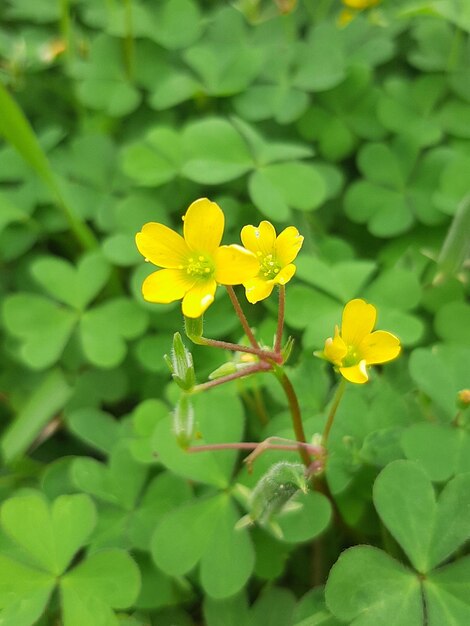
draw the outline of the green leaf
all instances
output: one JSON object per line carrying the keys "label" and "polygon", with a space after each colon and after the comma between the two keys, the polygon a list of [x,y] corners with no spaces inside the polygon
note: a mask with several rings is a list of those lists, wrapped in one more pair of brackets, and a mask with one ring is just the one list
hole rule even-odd
{"label": "green leaf", "polygon": [[98,626],[117,626],[117,620],[110,608],[124,609],[132,605],[136,599],[140,589],[140,574],[136,564],[126,552],[119,550],[104,550],[90,556],[70,572],[63,577],[60,585],[64,626],[82,626],[86,623],[92,623]]}
{"label": "green leaf", "polygon": [[94,448],[106,454],[110,453],[112,449],[119,439],[119,424],[110,414],[92,407],[84,407],[74,410],[66,415],[66,422],[69,429],[74,435]]}
{"label": "green leaf", "polygon": [[470,557],[466,556],[451,564],[430,573],[424,582],[424,590],[429,626],[437,626],[441,624],[458,625],[466,623],[470,617],[470,602],[467,590],[470,583]]}
{"label": "green leaf", "polygon": [[181,576],[192,570],[202,557],[209,543],[222,507],[222,496],[218,496],[187,503],[171,511],[161,520],[156,529],[151,542],[151,552],[157,566],[166,573],[173,576]]}
{"label": "green leaf", "polygon": [[120,364],[124,358],[127,350],[126,340],[134,339],[142,334],[147,324],[147,314],[133,301],[126,298],[116,298],[88,311],[80,319],[80,332],[84,353],[91,362],[99,367],[107,368],[114,367]]}
{"label": "green leaf", "polygon": [[403,434],[401,438],[401,444],[407,458],[420,464],[426,472],[431,480],[437,482],[446,481],[454,475],[464,472],[470,472],[470,435],[465,429],[449,426],[427,423],[418,423],[410,426]]}
{"label": "green leaf", "polygon": [[86,106],[92,109],[105,112],[112,117],[120,117],[128,114],[136,108],[141,100],[141,96],[137,89],[127,79],[123,66],[119,41],[104,34],[100,34],[92,41],[87,62],[82,62],[76,66],[75,73],[78,83],[77,91],[80,101]]}
{"label": "green leaf", "polygon": [[235,506],[227,496],[222,496],[218,503],[220,507],[213,532],[209,533],[210,539],[201,559],[200,576],[203,588],[210,597],[217,598],[223,598],[231,596],[240,591],[246,584],[253,570],[255,560],[253,548],[248,531],[240,531],[235,528],[236,523],[239,518],[239,513]]}
{"label": "green leaf", "polygon": [[37,563],[47,571],[59,576],[66,568],[75,554],[85,542],[95,525],[95,509],[91,499],[84,495],[61,496],[55,500],[51,508],[40,494],[12,497],[4,503],[1,510],[1,522],[5,531],[34,558]]}
{"label": "green leaf", "polygon": [[72,391],[60,370],[51,370],[37,386],[12,423],[3,434],[0,443],[0,447],[4,461],[9,463],[24,453],[43,429],[62,409],[71,395]]}
{"label": "green leaf", "polygon": [[159,126],[149,130],[144,139],[125,147],[122,153],[122,165],[123,171],[140,185],[154,187],[162,185],[171,181],[178,175],[181,165],[181,142],[180,135],[173,129],[163,126]]}
{"label": "green leaf", "polygon": [[44,610],[54,587],[55,581],[54,576],[21,564],[5,556],[0,555],[0,617],[3,626],[30,626],[37,621]]}
{"label": "green leaf", "polygon": [[470,350],[462,347],[441,345],[430,348],[421,348],[414,350],[410,357],[409,368],[411,376],[420,389],[429,396],[438,410],[443,413],[444,418],[450,421],[455,416],[456,410],[455,402],[458,392],[468,386],[468,373],[470,366]]}
{"label": "green leaf", "polygon": [[[286,217],[286,207],[306,211],[317,209],[326,198],[326,186],[323,178],[313,165],[294,161],[292,162],[272,164],[257,170],[252,176],[249,183],[251,197],[260,210],[269,217],[275,217],[285,222]],[[272,209],[272,203],[277,196],[279,199]]]}
{"label": "green leaf", "polygon": [[76,458],[72,465],[71,472],[74,483],[82,490],[110,503],[116,504],[128,511],[132,510],[141,491],[147,475],[147,468],[136,461],[124,444],[113,447],[110,455],[108,467],[92,458],[86,457]]}
{"label": "green leaf", "polygon": [[8,332],[21,340],[20,354],[23,360],[33,369],[43,369],[55,363],[60,357],[74,329],[77,319],[77,314],[39,295],[24,293],[18,293],[9,296],[5,301],[3,307],[4,322]]}
{"label": "green leaf", "polygon": [[362,626],[423,626],[423,611],[419,579],[409,570],[380,550],[367,546],[351,548],[343,552],[329,574],[325,592],[327,605],[334,615],[345,622]]}
{"label": "green leaf", "polygon": [[[450,302],[440,308],[436,315],[435,322],[435,326],[436,332],[441,339],[454,342],[460,346],[470,346],[470,306],[464,302]],[[455,324],[456,320],[458,320],[459,324]]]}
{"label": "green leaf", "polygon": [[298,67],[293,79],[293,84],[302,89],[315,92],[330,89],[341,82],[345,76],[345,63],[340,35],[338,29],[332,24],[324,22],[314,27],[310,33],[308,42],[301,46],[298,61]]}
{"label": "green leaf", "polygon": [[[237,451],[226,451],[222,454],[215,452],[190,453],[183,450],[178,446],[172,427],[172,420],[170,415],[159,422],[154,433],[154,448],[160,461],[173,472],[179,475],[223,488],[228,486],[237,456]],[[194,405],[196,427],[202,437],[193,445],[227,442],[238,442],[242,438],[244,417],[242,407],[238,398],[225,390],[214,389],[209,393],[196,395],[192,398]]]}
{"label": "green leaf", "polygon": [[99,253],[91,253],[81,258],[76,270],[69,262],[57,257],[43,257],[34,261],[31,266],[31,272],[35,279],[50,296],[73,308],[83,310],[96,296],[101,290],[110,275],[110,267]]}
{"label": "green leaf", "polygon": [[258,597],[251,611],[253,623],[268,626],[286,626],[292,624],[292,620],[295,606],[295,596],[290,590],[278,587],[265,588]]}
{"label": "green leaf", "polygon": [[158,8],[154,20],[155,28],[150,31],[149,35],[158,43],[171,50],[184,48],[190,44],[200,36],[202,22],[198,5],[192,0],[165,0]]}
{"label": "green leaf", "polygon": [[243,139],[231,124],[223,119],[214,117],[191,123],[183,130],[182,141],[184,160],[182,172],[185,177],[195,182],[205,184],[220,184],[237,178],[249,171],[253,166],[252,157]]}
{"label": "green leaf", "polygon": [[447,558],[470,537],[470,519],[460,514],[461,510],[470,505],[470,474],[461,474],[448,483],[437,500],[430,480],[419,466],[409,461],[398,460],[387,466],[378,477],[374,486],[374,502],[380,516],[392,534],[402,547],[417,571],[425,573]]}
{"label": "green leaf", "polygon": [[301,254],[296,261],[297,271],[296,276],[301,279],[310,284],[317,287],[341,301],[345,303],[359,294],[361,290],[376,269],[376,264],[371,261],[349,261],[341,262],[330,265],[316,257],[304,254]]}
{"label": "green leaf", "polygon": [[328,499],[320,493],[314,492],[310,492],[306,494],[301,493],[295,496],[295,503],[302,506],[298,510],[285,512],[276,517],[276,521],[281,528],[283,540],[290,543],[296,543],[305,542],[319,535],[326,530],[331,520],[332,513],[331,506]]}

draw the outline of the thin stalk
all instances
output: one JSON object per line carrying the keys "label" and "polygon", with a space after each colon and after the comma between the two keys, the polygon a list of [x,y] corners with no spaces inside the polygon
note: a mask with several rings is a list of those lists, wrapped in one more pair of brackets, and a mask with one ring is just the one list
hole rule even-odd
{"label": "thin stalk", "polygon": [[204,391],[228,382],[262,371],[269,371],[271,368],[271,364],[264,362],[259,362],[251,366],[248,366],[236,372],[195,386],[191,393],[194,393]]}
{"label": "thin stalk", "polygon": [[322,436],[322,444],[326,450],[327,446],[328,439],[334,419],[337,410],[344,393],[346,386],[346,379],[342,378],[336,389],[332,404],[330,410],[324,430]]}
{"label": "thin stalk", "polygon": [[70,11],[69,0],[60,0],[60,29],[62,38],[65,44],[65,58],[67,62],[71,62],[73,54],[72,45],[72,36],[70,15]]}
{"label": "thin stalk", "polygon": [[[193,453],[227,450],[255,450],[260,447],[260,442],[240,442],[238,443],[229,443],[209,444],[187,447],[186,452]],[[301,445],[305,446],[305,449],[312,449],[315,447],[308,444],[302,444],[299,442],[291,444],[277,444],[267,443],[262,450],[298,451]]]}
{"label": "thin stalk", "polygon": [[[306,439],[302,421],[300,406],[298,400],[296,393],[289,378],[283,369],[279,367],[272,370],[274,374],[282,386],[289,404],[290,412],[296,440],[302,444],[306,444]],[[303,446],[299,446],[298,449],[303,463],[308,467],[312,464],[312,460],[309,453]]]}
{"label": "thin stalk", "polygon": [[261,349],[256,339],[253,334],[246,317],[242,309],[238,299],[232,286],[226,284],[226,288],[236,313],[239,318],[245,333],[252,346],[256,349]]}
{"label": "thin stalk", "polygon": [[285,285],[279,285],[279,295],[278,318],[277,327],[275,340],[274,347],[274,352],[280,353],[281,349],[283,329],[284,328],[285,308]]}
{"label": "thin stalk", "polygon": [[123,41],[124,51],[124,61],[127,77],[131,82],[134,77],[134,58],[135,54],[134,45],[133,22],[132,9],[132,0],[124,0],[125,36]]}
{"label": "thin stalk", "polygon": [[225,349],[238,352],[243,352],[256,355],[261,359],[265,361],[269,361],[280,362],[280,355],[268,350],[264,350],[260,347],[256,348],[251,347],[224,341],[201,337],[194,338],[190,336],[189,337],[192,341],[197,344]]}

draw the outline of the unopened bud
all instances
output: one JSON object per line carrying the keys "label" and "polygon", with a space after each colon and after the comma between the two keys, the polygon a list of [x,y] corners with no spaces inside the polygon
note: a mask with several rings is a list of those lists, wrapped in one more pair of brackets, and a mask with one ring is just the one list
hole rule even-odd
{"label": "unopened bud", "polygon": [[456,402],[459,409],[463,410],[467,409],[470,405],[470,389],[463,389],[458,392],[457,396],[457,400]]}
{"label": "unopened bud", "polygon": [[210,374],[208,378],[212,380],[237,372],[237,365],[232,361],[230,361],[225,363],[219,367]]}
{"label": "unopened bud", "polygon": [[195,385],[195,373],[193,363],[192,355],[186,348],[183,343],[180,333],[176,332],[174,335],[171,356],[165,355],[164,358],[172,374],[173,378],[180,388],[186,391],[191,391]]}
{"label": "unopened bud", "polygon": [[194,410],[189,395],[183,393],[178,402],[173,413],[173,429],[176,436],[177,442],[182,448],[187,448],[191,443],[194,437]]}
{"label": "unopened bud", "polygon": [[260,480],[252,492],[250,518],[262,525],[269,525],[272,521],[273,516],[281,512],[292,497],[300,490],[305,493],[308,489],[308,484],[305,472],[305,467],[298,463],[291,463],[282,461],[272,466],[269,470]]}

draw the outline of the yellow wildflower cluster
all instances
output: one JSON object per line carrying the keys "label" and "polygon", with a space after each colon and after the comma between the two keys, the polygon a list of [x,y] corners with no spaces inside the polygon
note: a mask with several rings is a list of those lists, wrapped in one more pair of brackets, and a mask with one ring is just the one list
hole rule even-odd
{"label": "yellow wildflower cluster", "polygon": [[295,227],[287,227],[277,238],[275,228],[267,221],[261,222],[258,227],[249,225],[243,228],[241,236],[244,247],[236,244],[221,245],[225,222],[224,214],[218,205],[205,197],[192,203],[183,218],[183,237],[162,223],[147,223],[136,236],[136,244],[142,255],[154,265],[164,268],[151,274],[145,279],[142,289],[144,300],[156,303],[167,303],[182,299],[182,311],[185,316],[191,318],[201,317],[213,301],[217,285],[233,285],[244,284],[248,301],[255,303],[269,296],[276,284],[284,285],[292,278],[296,269],[292,263],[301,248],[303,238]]}

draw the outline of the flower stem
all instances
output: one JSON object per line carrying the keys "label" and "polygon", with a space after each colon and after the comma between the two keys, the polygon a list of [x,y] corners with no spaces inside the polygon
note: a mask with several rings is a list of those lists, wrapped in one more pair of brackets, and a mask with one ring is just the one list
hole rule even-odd
{"label": "flower stem", "polygon": [[281,349],[283,329],[284,325],[285,309],[285,285],[279,285],[279,298],[278,319],[277,328],[274,346],[274,352],[280,353]]}
{"label": "flower stem", "polygon": [[204,337],[194,337],[188,334],[188,336],[195,344],[215,347],[238,352],[243,352],[256,355],[261,359],[265,361],[270,361],[279,362],[281,357],[272,351],[265,350],[260,347],[256,348],[219,340],[212,339]]}
{"label": "flower stem", "polygon": [[336,389],[335,393],[325,427],[322,436],[322,444],[326,450],[327,446],[328,439],[335,415],[346,388],[346,379],[342,378]]}
{"label": "flower stem", "polygon": [[227,375],[195,386],[192,392],[194,393],[206,390],[231,381],[262,371],[269,371],[271,368],[271,364],[264,362],[259,362],[251,366],[248,366],[236,372]]}
{"label": "flower stem", "polygon": [[260,347],[249,325],[246,317],[242,309],[238,299],[232,286],[226,284],[226,288],[236,313],[239,318],[246,335],[251,344],[254,348],[259,350]]}
{"label": "flower stem", "polygon": [[[274,374],[279,381],[283,388],[288,401],[296,440],[302,444],[306,444],[306,439],[302,421],[301,412],[297,396],[290,380],[282,367],[277,367],[272,370]],[[312,460],[306,448],[298,446],[299,453],[304,464],[308,467],[312,464]]]}
{"label": "flower stem", "polygon": [[272,443],[266,440],[265,442],[249,442],[229,443],[207,444],[187,447],[186,452],[193,453],[226,450],[255,450],[255,451],[261,447],[262,451],[271,450],[298,451],[299,448],[309,450],[313,452],[316,450],[315,446],[300,442],[293,442],[292,444]]}

